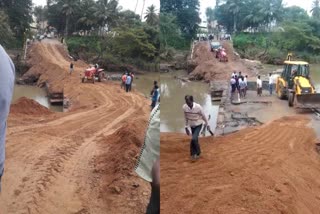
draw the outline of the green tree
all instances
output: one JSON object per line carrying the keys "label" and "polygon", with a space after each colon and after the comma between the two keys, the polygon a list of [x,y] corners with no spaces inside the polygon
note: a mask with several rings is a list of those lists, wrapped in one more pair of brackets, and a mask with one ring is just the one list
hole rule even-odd
{"label": "green tree", "polygon": [[201,21],[199,17],[199,0],[161,0],[160,3],[161,7],[160,8],[160,14],[163,13],[170,13],[175,16],[176,16],[177,22],[178,25],[183,35],[186,39],[190,40],[195,37],[199,26],[198,25]]}
{"label": "green tree", "polygon": [[69,33],[69,23],[71,18],[74,14],[79,4],[79,1],[77,0],[61,0],[63,4],[62,9],[62,11],[65,16],[65,35],[67,36]]}
{"label": "green tree", "polygon": [[97,20],[95,16],[94,17],[95,9],[95,4],[94,0],[82,0],[80,6],[80,11],[77,23],[81,26],[78,28],[87,32],[89,31],[97,25]]}
{"label": "green tree", "polygon": [[293,21],[293,22],[297,21],[308,20],[310,18],[307,12],[307,11],[300,7],[296,6],[290,6],[292,7],[288,7],[284,8],[283,18],[282,16],[283,21]]}
{"label": "green tree", "polygon": [[238,15],[240,11],[242,5],[240,4],[242,3],[237,0],[229,0],[226,2],[227,6],[227,11],[232,15],[233,19],[233,32],[236,32],[237,30],[237,25]]}
{"label": "green tree", "polygon": [[152,25],[150,26],[154,26],[158,25],[159,19],[158,15],[156,13],[156,9],[154,5],[151,5],[151,6],[147,8],[147,10],[146,14],[144,18],[146,19],[147,24]]}
{"label": "green tree", "polygon": [[311,11],[312,13],[312,17],[317,18],[315,19],[319,19],[320,17],[320,1],[318,0],[314,0],[313,5],[313,7]]}
{"label": "green tree", "polygon": [[109,30],[113,27],[117,26],[117,20],[119,16],[119,12],[121,9],[118,5],[118,1],[116,0],[98,0],[96,6],[96,10],[95,14],[94,14],[98,21],[98,23],[100,27],[100,34],[103,34],[105,27],[108,27]]}
{"label": "green tree", "polygon": [[0,0],[1,9],[3,9],[8,16],[9,20],[9,23],[10,27],[17,37],[23,37],[26,31],[30,28],[30,24],[32,21],[32,1],[30,0],[21,0],[17,1],[11,0]]}
{"label": "green tree", "polygon": [[36,18],[36,22],[39,23],[39,22],[47,20],[47,8],[45,7],[40,6],[36,6],[35,8],[34,6],[33,14],[34,14]]}
{"label": "green tree", "polygon": [[12,40],[12,38],[13,34],[9,25],[9,19],[6,13],[5,12],[0,10],[0,40],[0,44],[5,45],[9,45]]}
{"label": "green tree", "polygon": [[120,11],[119,14],[117,24],[118,27],[123,26],[132,27],[141,25],[141,23],[140,16],[133,12],[134,11],[128,10],[124,10],[126,11]]}

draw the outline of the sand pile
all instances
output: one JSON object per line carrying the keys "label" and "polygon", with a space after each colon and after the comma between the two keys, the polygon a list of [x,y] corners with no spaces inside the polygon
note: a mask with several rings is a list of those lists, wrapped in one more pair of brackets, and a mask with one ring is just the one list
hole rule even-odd
{"label": "sand pile", "polygon": [[260,127],[246,129],[227,136],[214,138],[210,137],[200,139],[202,156],[197,162],[191,162],[189,158],[189,138],[182,134],[162,134],[161,141],[161,212],[166,213],[260,213],[318,213],[320,205],[320,172],[319,168],[320,158],[315,148],[316,136],[313,130],[307,126],[309,119],[303,116],[295,116],[293,117],[284,117],[269,124]]}
{"label": "sand pile", "polygon": [[43,106],[37,102],[31,99],[29,99],[25,97],[20,97],[15,103],[11,105],[10,112],[12,114],[21,114],[35,116],[39,116],[52,114],[54,112],[52,112],[47,108]]}
{"label": "sand pile", "polygon": [[[137,120],[135,122],[131,122],[125,125],[110,136],[103,138],[100,142],[100,148],[103,152],[96,158],[95,165],[95,171],[103,174],[101,188],[105,190],[102,197],[107,201],[112,201],[113,207],[123,207],[123,213],[144,213],[147,205],[149,194],[150,194],[148,182],[145,181],[138,177],[134,170],[143,142],[145,131],[145,126],[137,126],[137,124],[146,124],[147,121]],[[135,207],[134,209],[128,207],[128,203]],[[110,210],[110,213],[116,213],[118,210]],[[113,143],[109,144],[111,140]]]}

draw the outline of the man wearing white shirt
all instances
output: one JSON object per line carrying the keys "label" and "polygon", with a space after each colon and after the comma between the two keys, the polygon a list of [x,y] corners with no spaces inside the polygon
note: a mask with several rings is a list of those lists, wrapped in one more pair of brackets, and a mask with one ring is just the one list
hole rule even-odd
{"label": "man wearing white shirt", "polygon": [[271,97],[272,95],[274,81],[273,80],[272,73],[269,73],[269,92]]}
{"label": "man wearing white shirt", "polygon": [[260,76],[258,76],[257,81],[257,95],[260,96],[262,95],[262,79],[261,81]]}
{"label": "man wearing white shirt", "polygon": [[248,89],[247,79],[248,77],[249,76],[245,75],[244,80],[246,87],[245,86],[244,96],[246,96],[246,92]]}
{"label": "man wearing white shirt", "polygon": [[193,96],[189,95],[186,95],[185,98],[186,104],[183,105],[183,109],[185,118],[185,130],[187,135],[190,135],[190,132],[188,128],[189,126],[191,127],[192,137],[190,144],[190,151],[191,159],[195,160],[199,158],[201,153],[200,146],[198,140],[199,135],[203,125],[203,121],[205,124],[209,131],[210,128],[208,124],[208,121],[201,106],[193,101]]}

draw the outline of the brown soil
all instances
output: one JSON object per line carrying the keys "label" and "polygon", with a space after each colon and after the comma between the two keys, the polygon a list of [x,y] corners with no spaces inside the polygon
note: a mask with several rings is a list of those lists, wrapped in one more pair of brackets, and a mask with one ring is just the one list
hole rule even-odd
{"label": "brown soil", "polygon": [[249,76],[254,76],[253,68],[247,65],[240,59],[234,55],[234,51],[231,44],[225,40],[222,44],[225,49],[228,56],[229,62],[219,62],[219,60],[215,58],[215,54],[210,51],[210,47],[208,42],[201,42],[197,43],[194,49],[194,62],[198,65],[190,74],[191,79],[199,80],[211,81],[214,80],[228,80],[230,77],[233,71],[241,71],[243,75],[247,74]]}
{"label": "brown soil", "polygon": [[214,138],[210,137],[200,139],[202,156],[197,162],[191,162],[189,158],[189,137],[182,134],[161,134],[161,213],[261,213],[319,213],[320,202],[319,155],[315,150],[316,136],[313,130],[307,126],[309,119],[304,116],[294,116],[282,118],[260,127],[246,129],[227,136]]}
{"label": "brown soil", "polygon": [[20,114],[36,116],[39,115],[48,115],[54,113],[47,108],[41,105],[37,102],[33,100],[29,99],[25,97],[20,97],[15,103],[11,105],[10,112],[10,114]]}
{"label": "brown soil", "polygon": [[34,44],[29,54],[29,63],[33,65],[27,75],[40,75],[39,83],[48,82],[52,91],[63,90],[64,94],[69,98],[72,106],[71,111],[67,113],[53,113],[41,107],[32,101],[23,98],[13,105],[9,117],[8,123],[6,153],[6,167],[3,179],[3,188],[0,197],[0,213],[12,214],[27,213],[98,213],[143,213],[147,204],[150,189],[149,184],[135,175],[133,168],[140,150],[149,113],[149,102],[142,96],[135,92],[127,93],[120,89],[119,84],[109,82],[95,83],[80,83],[79,73],[88,66],[83,62],[79,61],[75,62],[75,71],[71,77],[68,73],[70,62],[64,47],[54,40],[44,40],[43,42]]}

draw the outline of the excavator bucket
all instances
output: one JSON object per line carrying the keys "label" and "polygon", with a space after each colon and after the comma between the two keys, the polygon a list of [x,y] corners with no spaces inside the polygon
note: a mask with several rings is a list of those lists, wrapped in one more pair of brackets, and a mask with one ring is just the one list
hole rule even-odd
{"label": "excavator bucket", "polygon": [[297,95],[296,98],[296,107],[299,108],[319,109],[320,109],[320,94],[304,94],[302,95]]}

